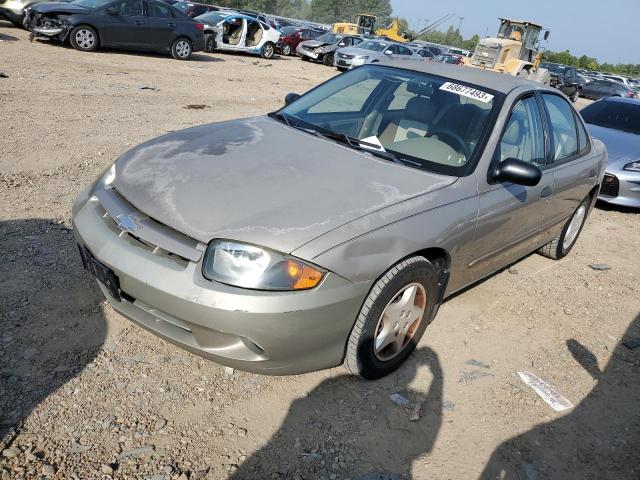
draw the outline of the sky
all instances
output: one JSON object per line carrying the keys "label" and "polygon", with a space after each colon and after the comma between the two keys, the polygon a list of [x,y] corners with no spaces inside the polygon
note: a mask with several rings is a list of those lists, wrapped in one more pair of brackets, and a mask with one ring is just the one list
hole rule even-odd
{"label": "sky", "polygon": [[394,14],[407,19],[411,28],[425,27],[427,17],[433,21],[451,12],[457,15],[438,29],[445,30],[451,25],[458,27],[462,16],[461,33],[465,40],[476,33],[482,37],[487,33],[494,37],[498,29],[498,17],[525,19],[542,25],[550,31],[548,49],[555,51],[570,50],[573,55],[579,56],[583,54],[597,58],[599,62],[640,64],[640,45],[638,33],[640,26],[640,0],[510,0],[448,0],[444,1],[408,0],[391,0]]}

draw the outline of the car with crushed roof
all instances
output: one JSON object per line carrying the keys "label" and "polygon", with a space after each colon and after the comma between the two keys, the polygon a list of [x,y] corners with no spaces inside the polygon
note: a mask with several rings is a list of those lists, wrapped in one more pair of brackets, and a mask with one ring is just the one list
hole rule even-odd
{"label": "car with crushed roof", "polygon": [[39,3],[27,9],[25,19],[25,26],[30,30],[32,38],[44,38],[56,40],[64,44],[70,44],[74,49],[85,52],[92,52],[100,48],[111,48],[144,51],[154,51],[168,53],[178,60],[188,60],[194,52],[204,50],[204,25],[164,2],[156,0],[75,0],[69,3],[53,2]]}
{"label": "car with crushed roof", "polygon": [[[579,114],[559,91],[519,78],[488,71],[426,62],[387,61],[360,67],[333,78],[302,95],[288,94],[283,108],[269,114],[197,126],[148,141],[125,153],[76,199],[71,219],[84,263],[115,310],[156,335],[217,363],[244,370],[279,376],[345,365],[351,373],[371,380],[397,370],[421,340],[445,299],[535,251],[555,260],[565,257],[573,248],[596,199],[607,163],[605,146],[590,137]],[[445,313],[435,320],[447,324]]]}

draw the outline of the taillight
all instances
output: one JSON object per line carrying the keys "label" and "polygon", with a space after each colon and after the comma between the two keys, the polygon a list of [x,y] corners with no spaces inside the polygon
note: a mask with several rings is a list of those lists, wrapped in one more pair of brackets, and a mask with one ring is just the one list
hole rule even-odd
{"label": "taillight", "polygon": [[196,29],[202,31],[204,30],[204,24],[199,22],[196,22],[195,25],[196,25]]}
{"label": "taillight", "polygon": [[633,98],[635,97],[635,93],[633,91],[629,91],[628,90],[627,95],[629,98]]}

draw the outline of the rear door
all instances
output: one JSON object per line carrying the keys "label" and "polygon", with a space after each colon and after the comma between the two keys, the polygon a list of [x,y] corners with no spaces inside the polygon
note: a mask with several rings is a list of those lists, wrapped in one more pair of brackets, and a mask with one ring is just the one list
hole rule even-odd
{"label": "rear door", "polygon": [[147,43],[145,36],[142,32],[142,28],[145,23],[146,19],[143,12],[143,4],[142,0],[120,0],[109,6],[115,9],[115,15],[105,14],[105,21],[104,26],[100,29],[99,34],[101,38],[101,44],[116,46],[124,48],[136,48],[145,47]]}
{"label": "rear door", "polygon": [[147,40],[148,45],[152,48],[159,49],[166,49],[170,47],[174,39],[178,20],[174,16],[169,5],[162,2],[146,1],[146,21],[144,27],[144,34]]}
{"label": "rear door", "polygon": [[541,96],[545,107],[547,123],[550,134],[550,146],[549,171],[553,173],[553,193],[545,216],[544,227],[550,232],[550,236],[557,232],[553,227],[561,227],[574,212],[587,195],[594,184],[598,172],[594,163],[587,154],[590,148],[588,137],[581,121],[565,98],[557,94],[544,92]]}

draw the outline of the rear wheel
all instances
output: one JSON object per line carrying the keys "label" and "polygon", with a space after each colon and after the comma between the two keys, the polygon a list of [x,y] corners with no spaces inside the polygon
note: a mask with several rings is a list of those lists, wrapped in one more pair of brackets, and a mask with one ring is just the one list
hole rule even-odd
{"label": "rear wheel", "polygon": [[570,100],[574,103],[579,99],[580,95],[580,88],[576,89],[574,93],[570,96]]}
{"label": "rear wheel", "polygon": [[217,46],[216,43],[215,35],[213,34],[207,34],[204,36],[205,42],[205,50],[206,52],[211,53],[215,51]]}
{"label": "rear wheel", "polygon": [[290,56],[292,53],[292,47],[288,44],[284,44],[282,48],[282,54],[286,56]]}
{"label": "rear wheel", "polygon": [[81,25],[73,29],[70,34],[70,43],[74,49],[86,52],[91,52],[96,50],[98,46],[98,36],[95,29],[86,25]]}
{"label": "rear wheel", "polygon": [[587,196],[578,207],[567,222],[558,236],[550,242],[539,249],[537,252],[546,257],[556,260],[564,258],[571,250],[575,244],[587,218],[591,201],[591,197]]}
{"label": "rear wheel", "polygon": [[326,54],[325,54],[322,60],[324,65],[327,66],[333,66],[334,64],[334,54],[332,53],[328,53]]}
{"label": "rear wheel", "polygon": [[265,59],[269,59],[273,58],[275,51],[275,46],[272,42],[268,42],[263,45],[263,46],[261,50],[261,57]]}
{"label": "rear wheel", "polygon": [[191,57],[192,51],[192,45],[190,41],[186,38],[182,37],[175,40],[172,45],[171,50],[171,54],[174,59],[181,60],[187,60]]}
{"label": "rear wheel", "polygon": [[396,370],[412,353],[428,325],[434,317],[441,297],[441,286],[439,282],[442,277],[439,266],[420,256],[415,256],[401,262],[389,269],[373,286],[361,309],[348,341],[345,358],[345,366],[353,374],[368,379],[380,378]]}

